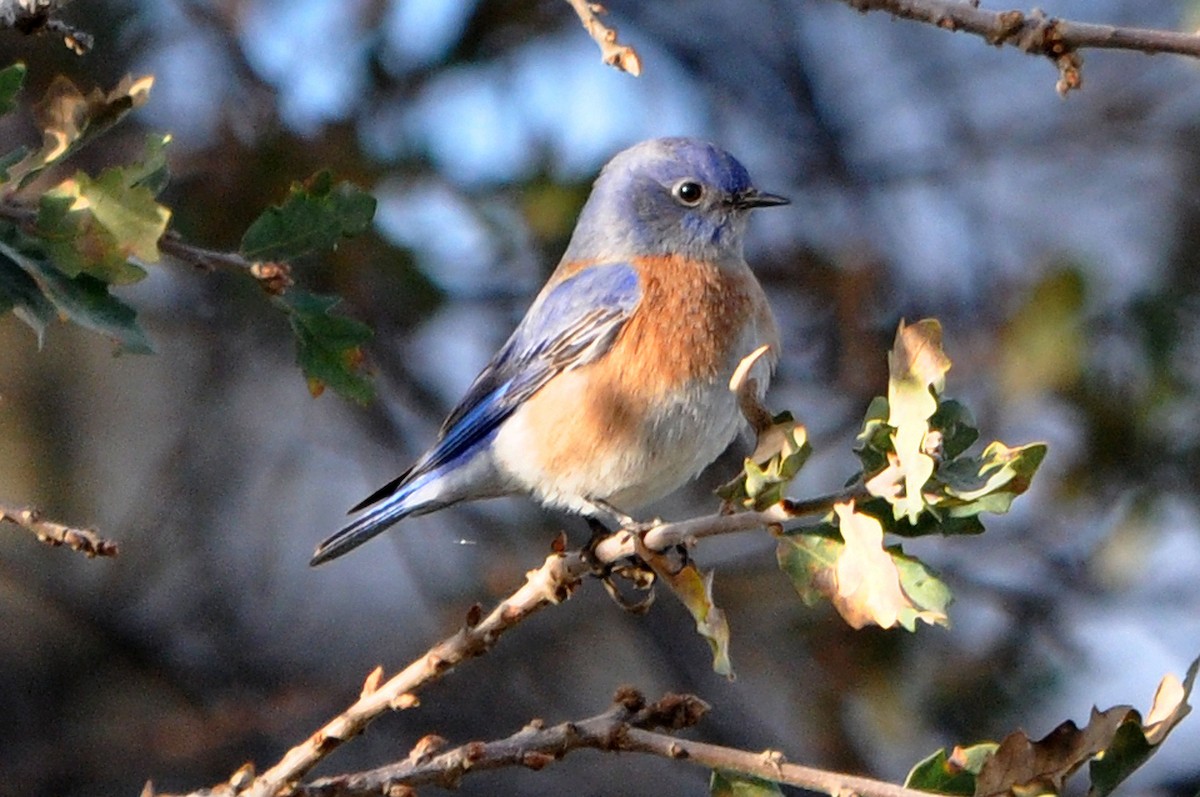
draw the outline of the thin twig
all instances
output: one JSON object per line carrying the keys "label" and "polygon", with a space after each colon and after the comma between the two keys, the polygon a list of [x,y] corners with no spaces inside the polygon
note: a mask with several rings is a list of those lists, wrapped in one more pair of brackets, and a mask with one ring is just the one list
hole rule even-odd
{"label": "thin twig", "polygon": [[[248,273],[257,280],[262,288],[271,295],[279,295],[293,284],[290,267],[286,262],[264,261],[250,261],[238,253],[208,249],[185,242],[179,233],[168,229],[157,242],[160,252],[178,261],[205,271],[223,269]],[[2,200],[0,204],[0,217],[13,222],[29,235],[37,237],[37,210],[12,200]]]}
{"label": "thin twig", "polygon": [[979,3],[959,0],[842,0],[861,12],[884,11],[897,17],[928,23],[945,29],[976,34],[995,46],[1011,45],[1031,54],[1050,58],[1059,70],[1058,91],[1063,94],[1082,87],[1080,49],[1117,49],[1151,53],[1168,53],[1200,58],[1200,35],[1167,30],[1122,27],[1078,22],[1050,17],[1036,9],[1027,13],[1018,10],[996,11],[979,7]]}
{"label": "thin twig", "polygon": [[597,565],[614,564],[636,555],[638,534],[647,550],[661,552],[711,536],[778,526],[790,520],[830,511],[834,503],[845,499],[849,491],[802,503],[782,503],[763,511],[703,517],[676,523],[659,523],[644,529],[621,529],[585,553],[583,549],[549,554],[540,568],[527,572],[525,583],[484,617],[478,605],[469,611],[464,626],[383,683],[381,667],[369,675],[358,700],[291,750],[277,763],[240,789],[230,782],[196,794],[223,795],[239,794],[243,797],[271,797],[298,780],[343,743],[363,732],[374,719],[389,711],[417,706],[416,691],[435,681],[466,660],[488,653],[503,634],[546,606],[563,602]]}
{"label": "thin twig", "polygon": [[0,522],[7,521],[34,534],[40,541],[52,546],[65,546],[82,553],[89,557],[112,557],[119,554],[117,542],[102,537],[94,530],[69,526],[45,518],[40,510],[33,508],[11,509],[0,505]]}
{"label": "thin twig", "polygon": [[539,770],[578,749],[647,753],[673,760],[680,760],[708,768],[755,776],[832,795],[853,793],[867,797],[928,797],[926,793],[871,779],[788,764],[778,751],[753,752],[681,739],[660,729],[675,731],[696,725],[709,708],[696,696],[669,694],[648,707],[639,693],[623,687],[614,698],[614,707],[600,715],[547,728],[537,720],[505,739],[487,742],[472,742],[441,753],[442,739],[425,737],[404,761],[365,772],[327,777],[297,788],[294,794],[306,797],[370,797],[382,794],[397,794],[426,784],[455,789],[469,773],[516,766]]}
{"label": "thin twig", "polygon": [[633,48],[618,42],[616,29],[605,25],[598,19],[598,15],[606,12],[601,4],[587,0],[567,0],[577,14],[583,27],[600,48],[603,62],[637,77],[641,72],[640,58]]}

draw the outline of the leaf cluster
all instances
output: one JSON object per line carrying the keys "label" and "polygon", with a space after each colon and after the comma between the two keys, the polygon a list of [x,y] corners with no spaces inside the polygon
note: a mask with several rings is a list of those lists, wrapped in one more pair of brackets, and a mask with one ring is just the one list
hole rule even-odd
{"label": "leaf cluster", "polygon": [[[273,304],[286,315],[294,336],[298,362],[315,396],[327,387],[362,402],[372,397],[372,385],[364,372],[363,346],[371,331],[359,322],[330,312],[339,299],[312,294],[292,285],[289,263],[306,255],[335,248],[342,238],[364,233],[373,218],[376,200],[349,183],[335,183],[327,171],[294,186],[282,204],[268,209],[246,230],[239,253],[212,253],[181,244],[168,227],[172,212],[158,199],[170,178],[166,155],[170,135],[150,134],[138,161],[103,169],[97,176],[78,170],[65,177],[64,162],[147,101],[153,77],[124,78],[113,90],[84,92],[64,77],[56,78],[33,110],[43,138],[39,147],[22,145],[0,155],[0,314],[11,312],[34,331],[40,348],[52,321],[69,321],[110,338],[119,353],[149,353],[153,349],[132,308],[114,294],[114,289],[142,280],[161,259],[165,240],[175,243],[171,253],[205,267],[217,263],[237,266],[272,295]],[[26,68],[19,63],[0,70],[0,115],[15,111]]]}

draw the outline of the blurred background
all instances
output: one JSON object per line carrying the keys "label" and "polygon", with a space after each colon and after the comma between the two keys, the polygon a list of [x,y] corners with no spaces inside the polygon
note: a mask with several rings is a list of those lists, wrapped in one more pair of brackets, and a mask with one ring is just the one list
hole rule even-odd
{"label": "blurred background", "polygon": [[[190,243],[233,250],[249,222],[297,181],[326,166],[379,197],[375,228],[329,256],[296,265],[300,284],[344,296],[342,311],[376,328],[369,351],[381,397],[367,408],[306,391],[285,320],[247,278],[166,264],[120,295],[137,309],[158,353],[114,358],[107,341],[70,325],[51,328],[44,349],[14,317],[0,318],[0,499],[118,539],[120,558],[91,561],[0,528],[0,795],[110,795],[211,786],[249,760],[264,768],[353,699],[376,663],[392,672],[457,627],[473,602],[489,605],[518,586],[561,528],[581,544],[586,526],[516,499],[477,504],[419,519],[316,571],[306,566],[314,545],[342,523],[345,509],[407,466],[515,323],[558,258],[596,171],[616,151],[646,137],[681,134],[710,138],[737,154],[763,189],[791,196],[793,205],[756,216],[747,249],[784,329],[784,359],[768,402],[803,419],[817,452],[792,490],[799,498],[837,489],[857,466],[849,447],[870,397],[885,390],[887,349],[899,318],[940,317],[953,365],[946,392],[972,407],[985,440],[1052,445],[1034,488],[980,538],[926,539],[905,545],[939,569],[957,596],[950,629],[851,632],[828,607],[805,609],[775,566],[772,540],[760,533],[707,542],[696,552],[732,625],[733,683],[711,672],[709,650],[683,609],[664,594],[646,618],[621,612],[593,582],[421,695],[421,707],[382,719],[317,770],[337,773],[393,762],[431,731],[455,743],[508,735],[536,716],[552,723],[602,712],[616,686],[695,692],[715,707],[694,736],[751,750],[782,749],[791,761],[896,779],[937,747],[1000,737],[1019,726],[1040,737],[1060,721],[1126,702],[1146,711],[1159,679],[1200,654],[1200,203],[1200,65],[1176,57],[1086,51],[1083,90],[1061,100],[1052,64],[960,34],[853,11],[837,0],[611,0],[609,20],[643,57],[640,79],[607,68],[563,0],[95,0],[71,5],[65,18],[96,36],[94,51],[79,59],[54,39],[0,31],[0,63],[27,61],[27,103],[58,74],[108,89],[126,72],[157,76],[149,104],[77,159],[89,170],[137,157],[146,131],[170,131],[173,181],[163,199]],[[541,772],[507,770],[466,779],[464,794],[706,794],[706,772],[655,759],[581,752]],[[1193,0],[1045,0],[1047,14],[1091,22],[1182,29],[1196,26]],[[1193,795],[1200,786],[1200,720],[1187,719],[1124,794]],[[743,451],[731,451],[693,486],[652,509],[676,520],[717,506],[709,491],[736,471]],[[38,139],[27,107],[0,126],[3,151]]]}

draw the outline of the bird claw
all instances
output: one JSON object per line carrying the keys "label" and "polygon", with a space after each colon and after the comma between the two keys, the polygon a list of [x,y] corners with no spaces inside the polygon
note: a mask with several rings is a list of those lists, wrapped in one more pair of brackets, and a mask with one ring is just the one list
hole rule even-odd
{"label": "bird claw", "polygon": [[[645,614],[656,599],[653,587],[656,577],[653,571],[638,557],[631,557],[615,562],[603,562],[595,555],[596,547],[614,533],[601,522],[593,517],[585,518],[593,534],[580,553],[589,567],[592,575],[599,579],[612,600],[624,610],[634,614]],[[627,580],[638,590],[648,593],[643,598],[635,600],[623,594],[615,581],[617,577]]]}

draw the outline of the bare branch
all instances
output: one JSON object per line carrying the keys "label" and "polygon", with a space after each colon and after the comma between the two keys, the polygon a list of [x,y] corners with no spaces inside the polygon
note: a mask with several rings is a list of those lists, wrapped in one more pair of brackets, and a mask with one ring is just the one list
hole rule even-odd
{"label": "bare branch", "polygon": [[[850,491],[803,502],[783,502],[763,511],[703,517],[676,523],[660,523],[619,530],[586,551],[555,552],[547,557],[541,567],[527,573],[525,583],[484,617],[478,606],[469,610],[464,626],[384,682],[377,670],[369,675],[357,701],[287,753],[284,757],[237,793],[242,797],[271,797],[297,781],[342,743],[363,732],[374,719],[389,711],[417,706],[416,691],[435,681],[462,662],[487,653],[507,631],[548,605],[560,603],[570,596],[582,579],[599,565],[614,564],[636,555],[640,544],[650,551],[662,552],[709,536],[778,527],[790,520],[831,511],[833,504],[860,493],[861,487]],[[236,788],[228,782],[198,794],[233,794]]]}
{"label": "bare branch", "polygon": [[326,777],[297,788],[294,793],[306,797],[366,797],[382,794],[399,794],[428,784],[454,790],[469,773],[516,766],[539,770],[578,749],[645,753],[714,769],[737,772],[832,795],[853,793],[866,797],[925,797],[926,793],[875,780],[791,764],[777,751],[753,752],[677,738],[669,732],[695,726],[710,708],[696,696],[669,694],[649,706],[637,691],[624,686],[614,698],[614,707],[600,715],[547,728],[538,719],[507,738],[489,742],[472,742],[441,753],[441,737],[425,737],[404,761],[365,772]]}
{"label": "bare branch", "polygon": [[284,262],[264,261],[250,261],[239,254],[207,249],[186,243],[178,233],[169,229],[158,241],[160,251],[179,261],[207,271],[223,268],[246,272],[255,278],[266,292],[272,295],[279,295],[293,284],[289,265]]}
{"label": "bare branch", "polygon": [[0,522],[6,521],[35,534],[40,541],[52,546],[64,546],[83,553],[90,558],[95,557],[113,557],[119,553],[117,542],[103,538],[94,530],[72,527],[44,518],[41,511],[35,508],[11,509],[0,505]]}
{"label": "bare branch", "polygon": [[640,58],[633,48],[618,43],[616,30],[601,23],[597,15],[606,11],[601,4],[587,0],[567,0],[575,11],[585,29],[600,48],[603,62],[634,76],[639,76],[641,72]]}
{"label": "bare branch", "polygon": [[968,32],[982,37],[989,43],[997,46],[1010,45],[1032,55],[1049,57],[1061,73],[1056,89],[1063,95],[1082,86],[1080,50],[1089,48],[1130,50],[1146,53],[1168,53],[1200,58],[1200,35],[1164,30],[1120,27],[1078,22],[1050,17],[1036,9],[1027,13],[1018,10],[996,11],[980,8],[977,0],[842,0],[863,13],[880,10],[901,18],[925,22],[948,30]]}

